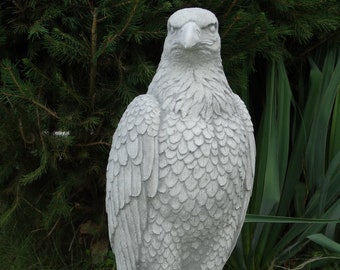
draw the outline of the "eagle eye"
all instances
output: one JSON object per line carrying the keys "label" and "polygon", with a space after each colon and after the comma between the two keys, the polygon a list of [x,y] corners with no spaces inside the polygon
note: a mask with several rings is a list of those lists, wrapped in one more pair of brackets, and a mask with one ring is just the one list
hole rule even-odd
{"label": "eagle eye", "polygon": [[173,26],[170,24],[169,23],[168,29],[168,33],[173,34],[178,30],[178,28]]}
{"label": "eagle eye", "polygon": [[208,28],[211,33],[215,33],[217,29],[217,23],[213,23],[209,24],[207,28]]}

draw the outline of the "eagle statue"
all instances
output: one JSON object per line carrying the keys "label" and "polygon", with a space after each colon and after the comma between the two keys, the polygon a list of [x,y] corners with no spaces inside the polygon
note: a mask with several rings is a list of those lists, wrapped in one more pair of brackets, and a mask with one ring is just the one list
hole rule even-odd
{"label": "eagle statue", "polygon": [[256,150],[251,119],[244,103],[230,88],[223,70],[220,52],[221,44],[218,32],[218,20],[212,12],[199,8],[186,8],[175,12],[168,20],[166,37],[160,63],[146,94],[138,96],[130,103],[122,117],[114,134],[107,167],[106,206],[110,242],[115,255],[117,270],[221,270],[225,264],[235,246],[245,218],[247,208],[252,191]]}

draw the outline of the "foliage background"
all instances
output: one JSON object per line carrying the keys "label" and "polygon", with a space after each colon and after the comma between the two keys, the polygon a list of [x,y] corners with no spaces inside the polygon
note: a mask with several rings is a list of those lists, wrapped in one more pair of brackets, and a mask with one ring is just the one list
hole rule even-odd
{"label": "foliage background", "polygon": [[[0,115],[0,253],[1,269],[113,269],[114,257],[108,246],[106,218],[104,207],[105,171],[111,137],[123,111],[134,96],[145,92],[158,64],[166,31],[166,19],[177,9],[194,6],[204,7],[214,12],[219,19],[223,62],[228,79],[234,91],[246,101],[255,125],[258,147],[256,186],[249,211],[254,214],[264,214],[317,219],[339,219],[340,165],[339,149],[340,123],[339,79],[340,1],[288,0],[162,1],[59,0],[55,1],[39,0],[8,0],[0,2]],[[225,269],[302,269],[297,267],[338,269],[339,229],[335,224],[299,224],[292,218],[288,223],[248,223],[244,228],[238,245]]]}

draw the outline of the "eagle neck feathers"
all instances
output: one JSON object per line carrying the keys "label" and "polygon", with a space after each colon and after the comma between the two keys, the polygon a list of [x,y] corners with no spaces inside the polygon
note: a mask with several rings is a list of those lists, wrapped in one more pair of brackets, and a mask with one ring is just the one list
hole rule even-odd
{"label": "eagle neck feathers", "polygon": [[229,115],[233,114],[233,94],[227,81],[221,64],[211,63],[204,63],[204,65],[196,65],[192,66],[189,62],[185,65],[171,65],[166,61],[161,61],[156,74],[149,87],[148,93],[154,95],[159,101],[161,105],[162,111],[174,112],[184,117],[190,116],[195,117],[201,117],[208,121],[214,115],[218,115],[225,114]]}

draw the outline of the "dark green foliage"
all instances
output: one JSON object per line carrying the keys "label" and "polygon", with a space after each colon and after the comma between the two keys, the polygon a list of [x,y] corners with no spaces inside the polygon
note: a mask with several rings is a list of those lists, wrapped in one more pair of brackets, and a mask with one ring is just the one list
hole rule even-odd
{"label": "dark green foliage", "polygon": [[[316,269],[314,261],[319,265],[338,266],[340,258],[333,250],[339,246],[332,239],[338,240],[336,225],[329,222],[333,219],[339,223],[340,211],[340,152],[334,148],[333,137],[329,137],[328,128],[334,132],[333,136],[340,136],[330,119],[340,116],[336,109],[335,98],[340,92],[340,57],[339,50],[327,49],[327,53],[318,65],[310,58],[311,68],[308,82],[300,89],[307,93],[305,105],[297,103],[293,98],[291,88],[284,65],[283,60],[271,62],[266,82],[266,102],[257,137],[257,145],[258,155],[255,180],[256,184],[249,209],[250,212],[273,216],[279,219],[282,215],[286,220],[281,224],[275,224],[269,217],[255,224],[246,224],[237,247],[237,251],[229,262],[232,268],[239,268],[242,262],[242,269],[274,269],[282,265],[298,268],[304,266]],[[328,221],[325,225],[318,222],[307,222],[311,218]],[[308,245],[310,238],[324,248]],[[306,223],[298,223],[300,217]],[[321,60],[318,56],[314,58]],[[283,223],[292,223],[288,225]]]}
{"label": "dark green foliage", "polygon": [[[126,106],[136,95],[145,93],[159,62],[166,30],[166,21],[170,14],[183,7],[198,6],[212,10],[219,17],[222,42],[222,57],[227,76],[232,87],[250,106],[256,125],[262,114],[262,102],[266,94],[263,84],[266,63],[285,58],[288,63],[293,95],[303,108],[308,93],[298,87],[301,77],[309,73],[308,57],[314,54],[315,50],[328,44],[339,45],[340,13],[340,4],[338,0],[322,1],[268,1],[231,0],[227,1],[174,0],[170,1],[120,0],[116,1],[106,0],[91,1],[85,0],[13,0],[0,3],[0,141],[0,269],[111,269],[115,259],[108,247],[105,209],[105,171],[112,134]],[[325,165],[330,165],[339,147],[335,137],[339,129],[333,123],[330,133],[330,151]],[[296,193],[295,197],[296,213],[302,214],[307,210]],[[286,117],[281,127],[288,124],[293,131],[302,122],[298,119],[292,125]],[[339,123],[339,116],[333,111],[332,122]],[[335,111],[339,111],[339,94],[337,94]],[[260,209],[260,204],[251,208],[255,212]],[[301,185],[294,188],[304,190],[305,186]],[[308,151],[318,151],[310,146]],[[281,206],[279,213],[286,213]]]}

